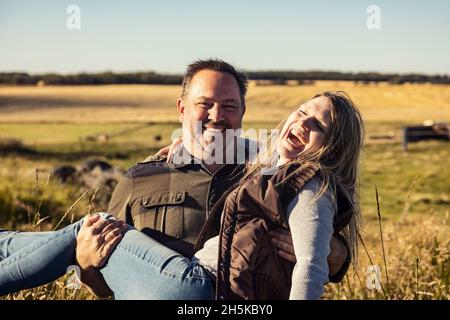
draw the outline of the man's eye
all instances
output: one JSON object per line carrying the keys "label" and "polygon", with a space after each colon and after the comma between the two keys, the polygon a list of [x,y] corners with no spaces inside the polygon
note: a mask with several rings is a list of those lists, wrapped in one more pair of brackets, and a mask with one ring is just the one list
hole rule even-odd
{"label": "man's eye", "polygon": [[233,110],[237,109],[237,107],[233,105],[225,105],[224,107],[229,110]]}
{"label": "man's eye", "polygon": [[308,115],[307,114],[305,111],[301,110],[299,110],[300,113],[304,115]]}

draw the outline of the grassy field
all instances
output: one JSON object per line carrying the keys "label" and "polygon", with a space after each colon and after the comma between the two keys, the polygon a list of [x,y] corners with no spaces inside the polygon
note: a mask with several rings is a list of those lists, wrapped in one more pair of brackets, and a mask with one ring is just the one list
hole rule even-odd
{"label": "grassy field", "polygon": [[[338,285],[328,284],[325,299],[391,298],[396,299],[450,299],[450,223],[449,219],[450,199],[450,177],[449,170],[450,146],[449,142],[427,141],[410,144],[409,152],[403,152],[399,140],[400,127],[406,124],[416,124],[428,119],[450,122],[450,86],[430,85],[358,85],[342,82],[318,82],[307,86],[250,86],[248,96],[244,128],[272,128],[300,103],[322,90],[346,90],[359,106],[366,122],[367,136],[362,165],[361,188],[363,223],[363,239],[369,254],[361,246],[359,267],[350,270],[345,281]],[[172,131],[178,127],[175,103],[180,91],[179,86],[132,86],[65,87],[0,87],[0,227],[45,230],[51,229],[62,220],[64,225],[86,213],[95,204],[95,210],[105,210],[103,201],[90,201],[94,191],[89,191],[72,210],[67,211],[85,190],[75,186],[62,186],[48,177],[51,169],[62,164],[77,165],[87,159],[104,159],[121,168],[125,169],[169,143]],[[11,295],[6,299],[93,299],[85,290],[73,292],[66,288],[62,280],[47,286]],[[366,288],[367,267],[372,264],[380,265],[383,289],[371,290]],[[382,250],[375,192],[375,185],[378,190],[385,254]],[[106,141],[92,141],[89,137],[101,135],[111,137]],[[393,135],[392,139],[373,139],[380,135]],[[36,227],[31,223],[45,217],[49,217]]]}
{"label": "grassy field", "polygon": [[[106,123],[114,123],[157,121],[177,121],[175,103],[181,91],[179,86],[110,85],[106,86],[30,87],[0,87],[0,122],[33,123],[37,122]],[[422,121],[426,118],[445,120],[449,120],[450,92],[448,86],[416,84],[392,86],[386,84],[374,85],[355,85],[351,82],[317,82],[313,85],[297,86],[260,86],[250,85],[247,100],[248,109],[246,117],[246,121],[262,121],[282,119],[296,106],[322,90],[344,90],[349,92],[362,111],[367,121],[400,123],[404,121]]]}

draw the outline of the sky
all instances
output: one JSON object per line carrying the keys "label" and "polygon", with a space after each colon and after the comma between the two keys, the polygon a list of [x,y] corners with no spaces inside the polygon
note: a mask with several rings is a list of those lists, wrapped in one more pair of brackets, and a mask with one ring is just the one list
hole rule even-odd
{"label": "sky", "polygon": [[[31,73],[55,72],[60,73],[111,71],[119,72],[152,70],[164,73],[182,73],[189,62],[199,58],[221,58],[246,70],[326,70],[350,72],[366,71],[405,73],[450,74],[450,1],[446,0],[354,0],[315,1],[289,0],[252,1],[236,0],[209,1],[203,0],[173,0],[157,1],[119,0],[115,1],[93,0],[0,0],[0,72],[19,71]],[[73,12],[67,13],[69,5],[76,5],[80,10],[79,29],[68,29],[67,20],[74,21]],[[376,5],[380,10],[379,20],[366,10],[371,5]],[[379,22],[379,29],[368,29],[367,20]]]}

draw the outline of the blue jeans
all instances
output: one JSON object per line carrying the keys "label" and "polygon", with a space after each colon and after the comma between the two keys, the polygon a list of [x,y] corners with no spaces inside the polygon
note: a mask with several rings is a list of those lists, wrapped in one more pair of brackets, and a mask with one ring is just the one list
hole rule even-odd
{"label": "blue jeans", "polygon": [[[100,270],[106,282],[113,292],[115,299],[159,299],[163,300],[174,299],[214,299],[214,282],[206,270],[194,260],[189,259],[170,249],[130,226],[124,236],[110,257],[107,263]],[[40,286],[55,280],[65,274],[68,267],[74,265],[75,255],[76,237],[83,223],[83,219],[58,231],[50,232],[22,232],[0,231],[0,296],[24,289]],[[112,217],[102,213],[103,219]]]}

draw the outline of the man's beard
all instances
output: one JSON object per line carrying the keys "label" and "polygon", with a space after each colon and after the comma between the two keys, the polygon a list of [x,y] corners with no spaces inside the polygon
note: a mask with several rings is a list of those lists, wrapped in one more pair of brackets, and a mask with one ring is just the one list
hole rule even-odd
{"label": "man's beard", "polygon": [[[217,122],[209,121],[202,123],[201,129],[197,127],[194,127],[194,131],[196,136],[198,135],[203,147],[206,149],[211,144],[216,144],[221,142],[217,138],[221,136],[223,141],[225,134],[225,129],[231,129],[230,125],[223,121]],[[221,146],[216,146],[219,147]]]}
{"label": "man's beard", "polygon": [[[190,139],[184,141],[192,141],[188,151],[195,157],[209,164],[221,164],[225,163],[226,155],[227,153],[234,152],[234,129],[231,128],[230,124],[224,121],[217,122],[209,121],[202,122],[200,121],[196,121],[192,129],[189,133],[193,132],[193,136],[190,134]],[[233,132],[233,135],[229,134]]]}

